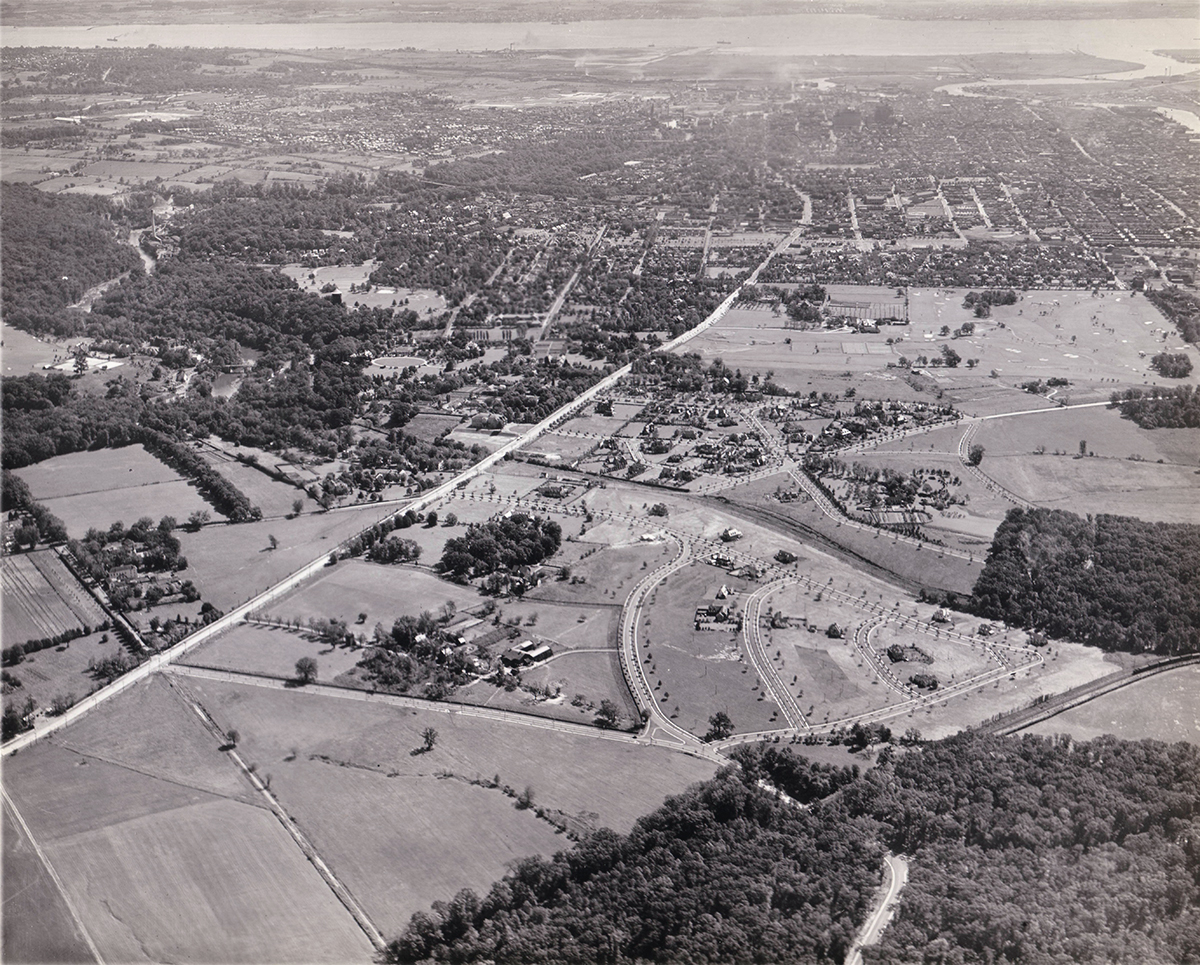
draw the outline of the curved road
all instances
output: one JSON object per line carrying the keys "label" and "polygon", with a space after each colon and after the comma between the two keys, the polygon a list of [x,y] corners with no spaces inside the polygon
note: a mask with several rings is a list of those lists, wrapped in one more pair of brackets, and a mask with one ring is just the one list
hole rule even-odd
{"label": "curved road", "polygon": [[885,881],[873,910],[864,923],[845,960],[845,965],[862,965],[861,947],[876,944],[895,912],[894,903],[907,881],[908,873],[908,864],[903,856],[889,854],[884,856],[885,870]]}

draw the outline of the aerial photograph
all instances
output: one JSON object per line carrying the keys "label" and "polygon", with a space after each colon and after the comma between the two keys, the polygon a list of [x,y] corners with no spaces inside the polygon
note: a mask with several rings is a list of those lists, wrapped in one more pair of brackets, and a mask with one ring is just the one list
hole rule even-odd
{"label": "aerial photograph", "polygon": [[648,965],[1200,965],[1200,0],[0,0],[0,392],[2,419],[0,962],[9,963]]}

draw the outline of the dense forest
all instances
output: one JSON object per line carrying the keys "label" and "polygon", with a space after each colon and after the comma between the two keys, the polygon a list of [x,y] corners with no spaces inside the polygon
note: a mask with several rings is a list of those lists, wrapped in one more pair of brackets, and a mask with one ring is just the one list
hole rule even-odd
{"label": "dense forest", "polygon": [[911,878],[881,945],[863,952],[869,962],[1186,962],[1200,955],[1200,751],[1190,745],[1105,739],[1077,745],[1066,739],[960,736],[898,754],[857,779],[841,768],[807,810],[759,786],[764,772],[805,770],[784,760],[786,749],[742,754],[742,763],[670,800],[622,836],[603,829],[554,859],[527,858],[482,898],[468,890],[413,917],[406,931],[388,949],[388,960],[517,963],[570,962],[790,963],[841,962],[880,881],[883,847],[908,855]]}
{"label": "dense forest", "polygon": [[1200,525],[1151,523],[1128,517],[1105,515],[1082,517],[1057,509],[1012,509],[998,528],[984,569],[974,587],[972,607],[980,616],[1111,649],[1177,654],[1198,652],[1200,643]]}
{"label": "dense forest", "polygon": [[118,232],[128,233],[128,228],[120,228],[111,221],[117,211],[106,198],[78,195],[50,195],[29,185],[4,182],[0,187],[0,204],[4,211],[4,230],[0,236],[0,299],[7,324],[35,334],[70,335],[82,330],[81,316],[63,312],[66,307],[78,301],[89,288],[127,272],[142,274],[142,261],[134,248],[118,240]]}
{"label": "dense forest", "polygon": [[1119,407],[1122,415],[1146,429],[1167,428],[1200,428],[1200,395],[1195,386],[1178,386],[1170,388],[1161,388],[1156,386],[1146,390],[1135,388],[1113,393],[1110,399],[1111,404]]}

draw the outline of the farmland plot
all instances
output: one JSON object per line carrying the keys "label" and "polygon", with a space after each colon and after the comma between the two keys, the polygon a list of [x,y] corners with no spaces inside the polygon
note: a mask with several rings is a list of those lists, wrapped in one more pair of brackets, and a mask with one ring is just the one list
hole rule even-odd
{"label": "farmland plot", "polygon": [[81,537],[89,527],[107,528],[112,522],[121,521],[128,525],[145,515],[157,520],[165,514],[183,520],[194,511],[211,509],[194,487],[138,444],[117,449],[107,449],[63,455],[17,470],[17,474],[28,484],[35,498],[61,518],[72,536]]}
{"label": "farmland plot", "polygon": [[94,711],[49,742],[38,744],[6,762],[5,784],[64,883],[76,908],[107,961],[371,961],[371,947],[357,926],[237,768],[217,747],[218,741],[164,679],[152,677]]}
{"label": "farmland plot", "polygon": [[[512,859],[535,852],[547,854],[571,844],[496,789],[473,786],[438,774],[489,782],[494,778],[517,791],[530,787],[535,805],[550,808],[589,824],[624,831],[667,796],[713,774],[714,764],[659,748],[428,711],[416,711],[296,691],[270,690],[223,682],[192,680],[195,695],[222,725],[240,729],[245,756],[273,775],[272,788],[334,870],[366,905],[388,937],[400,931],[411,913],[467,884],[483,892]],[[433,751],[414,754],[428,725],[440,732]],[[361,815],[375,815],[367,831]]]}
{"label": "farmland plot", "polygon": [[[78,629],[83,624],[80,616],[56,590],[34,563],[30,554],[4,557],[0,562],[0,585],[4,599],[2,632],[5,645],[54,636],[65,631]],[[50,550],[40,552],[53,554]]]}

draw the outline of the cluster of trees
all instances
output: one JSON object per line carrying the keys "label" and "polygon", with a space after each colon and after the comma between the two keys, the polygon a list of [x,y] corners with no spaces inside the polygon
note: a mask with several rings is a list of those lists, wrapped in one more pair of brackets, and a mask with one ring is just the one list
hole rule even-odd
{"label": "cluster of trees", "polygon": [[423,686],[423,695],[432,699],[442,699],[469,680],[472,669],[471,658],[460,648],[446,646],[457,642],[446,629],[457,610],[451,601],[442,607],[439,617],[426,610],[418,616],[405,615],[396,619],[389,632],[379,623],[374,630],[372,646],[358,665],[362,673],[377,686],[399,692],[407,692],[419,684]]}
{"label": "cluster of trees", "polygon": [[1192,371],[1193,365],[1189,355],[1182,353],[1169,353],[1163,352],[1152,357],[1150,365],[1162,376],[1168,378],[1186,378]]}
{"label": "cluster of trees", "polygon": [[1200,342],[1200,297],[1176,287],[1165,288],[1146,291],[1146,297],[1162,311],[1165,316],[1175,324],[1185,341],[1195,344]]}
{"label": "cluster of trees", "polygon": [[796,802],[806,805],[826,797],[860,778],[860,769],[858,765],[840,767],[830,764],[815,762],[795,753],[788,747],[744,745],[733,750],[729,756],[740,765],[745,780],[755,785],[762,779],[780,790]]}
{"label": "cluster of trees", "polygon": [[981,292],[968,292],[963,301],[964,308],[973,310],[976,317],[984,318],[990,316],[992,306],[999,305],[1014,305],[1018,299],[1017,291],[1010,289],[989,289]]}
{"label": "cluster of trees", "polygon": [[39,541],[50,543],[62,542],[68,538],[65,524],[44,505],[35,501],[26,482],[5,468],[0,486],[0,510],[6,513],[17,511],[26,519],[17,529],[14,537],[17,545],[32,548]]}
{"label": "cluster of trees", "polygon": [[[63,631],[51,637],[40,638],[8,646],[0,652],[0,664],[6,667],[14,666],[23,662],[26,654],[37,652],[42,650],[60,646],[80,637],[90,635],[94,629],[88,625],[84,625]],[[107,620],[95,629],[102,630],[107,629],[109,625]]]}
{"label": "cluster of trees", "polygon": [[367,551],[366,555],[372,561],[384,563],[408,563],[417,561],[421,555],[422,547],[412,539],[394,536],[390,536],[373,544]]}
{"label": "cluster of trees", "polygon": [[[895,754],[866,774],[796,762],[786,750],[738,750],[740,769],[730,768],[667,802],[623,836],[602,829],[554,858],[524,860],[482,897],[469,890],[414,915],[404,933],[387,947],[390,962],[594,963],[599,962],[841,962],[877,888],[884,846],[910,856],[910,875],[897,916],[865,957],[873,962],[1187,961],[1200,950],[1200,923],[1194,913],[1200,891],[1200,748],[1104,738],[1080,745],[1064,739],[963,735]],[[810,806],[805,810],[758,786],[763,778]]]}
{"label": "cluster of trees", "polygon": [[1121,414],[1146,429],[1165,428],[1200,428],[1200,393],[1195,386],[1184,385],[1169,388],[1153,387],[1148,390],[1133,388],[1120,392],[1114,392],[1110,398],[1111,404],[1120,408]]}
{"label": "cluster of trees", "polygon": [[984,569],[974,587],[972,606],[977,615],[1111,649],[1181,654],[1200,650],[1200,597],[1195,588],[1196,573],[1200,573],[1200,525],[1151,523],[1128,517],[1105,515],[1082,517],[1059,509],[1011,509],[997,530]]}
{"label": "cluster of trees", "polygon": [[515,513],[510,516],[469,525],[464,535],[447,541],[438,567],[440,571],[451,578],[464,581],[473,576],[484,576],[500,571],[509,572],[518,567],[535,565],[557,552],[561,541],[561,528],[557,522],[523,513]]}
{"label": "cluster of trees", "polygon": [[0,187],[0,204],[4,211],[4,231],[0,243],[0,303],[7,323],[36,334],[70,335],[83,331],[83,315],[66,312],[66,307],[78,301],[89,288],[127,272],[142,274],[141,259],[133,248],[117,239],[118,227],[112,220],[120,213],[106,198],[87,195],[48,194],[30,185],[5,182]]}

